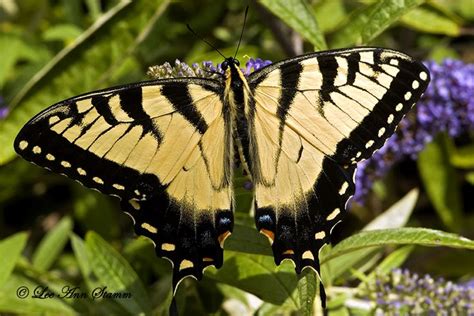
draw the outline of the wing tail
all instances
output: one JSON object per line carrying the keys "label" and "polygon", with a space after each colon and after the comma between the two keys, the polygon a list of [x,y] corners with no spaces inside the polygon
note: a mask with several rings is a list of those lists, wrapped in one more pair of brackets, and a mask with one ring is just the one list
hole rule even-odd
{"label": "wing tail", "polygon": [[223,263],[223,247],[225,239],[231,234],[233,227],[233,215],[232,210],[214,210],[198,211],[191,209],[185,205],[179,204],[169,200],[165,192],[149,200],[143,201],[134,200],[122,201],[122,209],[133,218],[136,233],[150,238],[155,245],[155,250],[158,256],[166,258],[173,264],[173,287],[174,293],[182,280],[187,277],[193,277],[198,280],[202,279],[203,270],[212,265],[219,269]]}

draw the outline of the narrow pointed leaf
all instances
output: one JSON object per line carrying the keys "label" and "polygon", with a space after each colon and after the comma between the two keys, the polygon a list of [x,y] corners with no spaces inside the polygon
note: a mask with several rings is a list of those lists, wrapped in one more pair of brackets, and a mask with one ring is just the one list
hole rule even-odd
{"label": "narrow pointed leaf", "polygon": [[450,140],[447,135],[441,134],[434,141],[426,145],[424,149],[418,156],[418,168],[426,191],[434,207],[443,223],[453,231],[460,231],[462,215],[462,202],[459,184],[456,176],[456,172],[450,161]]}
{"label": "narrow pointed leaf", "polygon": [[414,8],[425,2],[424,0],[381,0],[367,6],[353,13],[348,19],[348,23],[340,30],[335,35],[330,46],[334,48],[341,47],[365,45],[375,38],[385,30],[396,22],[405,14]]}
{"label": "narrow pointed leaf", "polygon": [[322,50],[327,49],[327,45],[324,39],[324,37],[318,25],[315,17],[311,9],[305,0],[261,0],[259,1],[269,10],[306,39],[313,44],[315,50]]}
{"label": "narrow pointed leaf", "polygon": [[71,220],[69,217],[65,217],[58,222],[58,223],[41,241],[39,245],[35,251],[32,258],[32,262],[35,267],[40,270],[46,271],[50,268],[61,253],[69,238],[69,234],[71,233],[73,225]]}
{"label": "narrow pointed leaf", "polygon": [[8,278],[13,270],[26,244],[28,234],[21,232],[4,239],[0,243],[0,268],[0,289]]}
{"label": "narrow pointed leaf", "polygon": [[[76,315],[79,313],[61,299],[57,297],[45,298],[32,298],[36,288],[37,293],[41,293],[44,284],[37,283],[28,278],[14,273],[0,289],[0,311],[2,315],[12,314],[13,315]],[[20,299],[19,296],[23,297],[26,294],[25,298]]]}
{"label": "narrow pointed leaf", "polygon": [[458,235],[437,230],[422,228],[401,228],[397,229],[390,229],[370,231],[363,231],[345,239],[335,246],[327,255],[322,258],[321,262],[325,263],[335,258],[352,252],[361,249],[389,245],[402,245],[407,244],[429,246],[443,246],[448,247],[474,250],[474,241]]}
{"label": "narrow pointed leaf", "polygon": [[136,273],[130,265],[119,253],[97,234],[93,232],[89,232],[86,236],[85,244],[87,257],[90,261],[90,266],[102,287],[106,287],[107,292],[131,294],[128,298],[121,297],[113,299],[133,315],[143,314],[141,313],[149,314],[151,310],[151,304],[148,295],[142,282]]}
{"label": "narrow pointed leaf", "polygon": [[436,11],[423,8],[415,8],[404,15],[401,19],[402,22],[409,27],[416,30],[428,33],[448,35],[449,36],[458,36],[461,29],[460,25],[451,19],[447,17],[442,15]]}

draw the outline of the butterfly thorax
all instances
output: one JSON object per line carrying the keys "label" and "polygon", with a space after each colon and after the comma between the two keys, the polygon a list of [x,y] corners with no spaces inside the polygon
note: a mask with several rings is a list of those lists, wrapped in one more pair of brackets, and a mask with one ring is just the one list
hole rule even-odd
{"label": "butterfly thorax", "polygon": [[247,172],[250,172],[245,158],[244,149],[248,147],[248,141],[249,137],[248,132],[248,119],[247,115],[249,112],[249,99],[251,96],[251,91],[246,78],[239,67],[240,63],[236,58],[228,57],[222,64],[222,68],[225,72],[225,81],[224,100],[225,106],[229,108],[231,115],[231,122],[229,122],[232,126],[235,143],[242,163]]}

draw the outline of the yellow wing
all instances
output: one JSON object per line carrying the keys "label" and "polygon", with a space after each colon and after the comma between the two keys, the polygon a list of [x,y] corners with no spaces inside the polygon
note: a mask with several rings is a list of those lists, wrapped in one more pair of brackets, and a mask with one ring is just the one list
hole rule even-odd
{"label": "yellow wing", "polygon": [[15,141],[15,150],[26,159],[39,165],[77,180],[86,186],[122,198],[122,209],[133,217],[136,232],[152,239],[155,244],[158,255],[168,258],[174,265],[174,286],[187,275],[201,278],[203,268],[209,265],[222,266],[223,242],[233,227],[231,178],[232,146],[231,132],[223,114],[220,85],[216,81],[193,79],[176,79],[146,82],[94,92],[63,101],[47,109],[32,119],[21,131]]}
{"label": "yellow wing", "polygon": [[328,242],[332,229],[341,219],[347,204],[355,189],[353,179],[357,162],[371,156],[393,132],[399,121],[419,98],[427,86],[430,77],[425,67],[404,54],[390,50],[375,48],[358,48],[317,53],[301,56],[274,64],[249,76],[249,84],[253,97],[250,101],[248,158],[255,187],[256,219],[257,228],[270,239],[277,265],[284,259],[290,259],[295,262],[297,273],[305,267],[311,267],[319,271],[318,252],[323,245]]}

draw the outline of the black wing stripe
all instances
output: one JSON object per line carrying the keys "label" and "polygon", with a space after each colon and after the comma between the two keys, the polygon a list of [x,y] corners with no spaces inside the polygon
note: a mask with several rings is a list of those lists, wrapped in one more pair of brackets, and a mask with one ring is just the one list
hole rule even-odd
{"label": "black wing stripe", "polygon": [[166,97],[176,110],[200,132],[200,134],[204,134],[207,130],[208,126],[201,114],[197,110],[193,103],[194,103],[188,89],[188,85],[185,83],[176,83],[172,85],[163,85],[161,89],[161,93]]}
{"label": "black wing stripe", "polygon": [[284,87],[281,95],[279,100],[279,104],[277,114],[281,121],[280,127],[282,128],[284,126],[286,115],[290,108],[296,94],[300,77],[301,72],[303,68],[300,63],[290,63],[288,64],[282,65],[281,70],[280,78],[281,86]]}
{"label": "black wing stripe", "polygon": [[323,80],[321,88],[319,92],[322,100],[325,101],[331,101],[330,93],[334,91],[334,82],[337,75],[338,65],[336,58],[333,56],[322,56],[318,58],[319,68],[322,74],[322,78]]}
{"label": "black wing stripe", "polygon": [[132,87],[128,89],[123,90],[119,91],[120,105],[123,111],[131,118],[137,123],[143,126],[143,135],[148,132],[152,132],[154,136],[155,136],[159,143],[161,143],[163,136],[161,132],[154,126],[152,119],[145,111],[143,108],[143,99],[142,88],[138,86],[136,87]]}
{"label": "black wing stripe", "polygon": [[359,73],[359,68],[360,54],[358,53],[353,52],[347,57],[348,65],[347,84],[349,85],[353,85],[355,80],[356,74],[358,71]]}
{"label": "black wing stripe", "polygon": [[101,95],[96,95],[91,98],[91,102],[97,111],[105,120],[109,125],[117,125],[118,121],[117,120],[113,114],[109,105],[109,97],[108,97]]}

